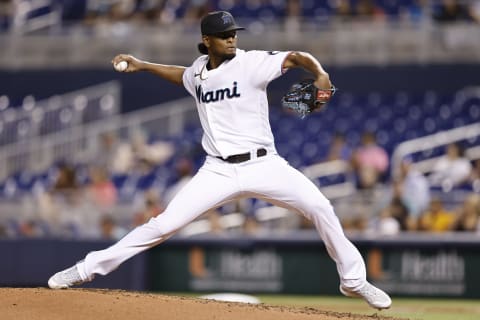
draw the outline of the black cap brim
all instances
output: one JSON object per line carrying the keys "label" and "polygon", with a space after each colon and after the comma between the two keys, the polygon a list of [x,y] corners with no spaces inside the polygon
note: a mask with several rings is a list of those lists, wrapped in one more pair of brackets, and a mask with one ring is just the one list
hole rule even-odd
{"label": "black cap brim", "polygon": [[[209,35],[213,35],[214,36],[216,34],[225,32],[241,30],[246,30],[244,29],[246,28],[235,25],[231,26],[231,27],[224,30],[223,31],[211,34],[207,34]],[[199,52],[203,54],[208,54],[208,49],[203,43],[199,43],[197,47],[198,47]]]}
{"label": "black cap brim", "polygon": [[214,32],[215,33],[209,33],[203,35],[213,35],[225,32],[241,30],[246,30],[244,29],[246,28],[235,25],[233,25],[223,30]]}

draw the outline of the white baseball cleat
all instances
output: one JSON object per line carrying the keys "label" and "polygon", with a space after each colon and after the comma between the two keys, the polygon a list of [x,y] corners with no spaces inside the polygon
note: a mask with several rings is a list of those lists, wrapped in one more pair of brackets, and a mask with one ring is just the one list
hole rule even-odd
{"label": "white baseball cleat", "polygon": [[75,264],[74,266],[59,272],[53,275],[48,281],[48,286],[52,289],[65,289],[75,285],[79,285],[87,281],[82,280]]}
{"label": "white baseball cleat", "polygon": [[391,307],[392,301],[388,294],[378,288],[367,282],[366,282],[362,288],[354,290],[349,289],[340,285],[340,290],[343,295],[350,297],[357,297],[362,298],[372,307],[380,310],[383,309],[387,309]]}

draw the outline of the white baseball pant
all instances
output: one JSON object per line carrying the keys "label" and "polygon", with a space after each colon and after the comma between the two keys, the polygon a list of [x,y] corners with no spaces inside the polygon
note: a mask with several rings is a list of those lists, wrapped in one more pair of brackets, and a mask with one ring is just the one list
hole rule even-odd
{"label": "white baseball pant", "polygon": [[313,222],[331,258],[335,261],[342,285],[348,288],[355,289],[361,287],[366,282],[366,273],[364,261],[357,249],[346,237],[330,203],[312,182],[278,155],[271,154],[238,164],[232,164],[208,155],[206,161],[194,177],[171,201],[163,213],[133,230],[115,244],[103,250],[91,252],[77,266],[83,280],[91,280],[95,274],[105,275],[117,268],[121,263],[135,255],[161,243],[170,237],[178,230],[202,214],[229,201],[241,197],[257,197],[302,214]]}

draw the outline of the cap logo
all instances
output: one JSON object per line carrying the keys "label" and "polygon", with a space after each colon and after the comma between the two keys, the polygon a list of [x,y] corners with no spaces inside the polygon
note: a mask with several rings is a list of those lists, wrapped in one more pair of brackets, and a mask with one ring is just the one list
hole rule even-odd
{"label": "cap logo", "polygon": [[223,13],[222,17],[221,17],[223,21],[223,23],[224,25],[229,24],[233,24],[233,21],[231,16],[226,13]]}

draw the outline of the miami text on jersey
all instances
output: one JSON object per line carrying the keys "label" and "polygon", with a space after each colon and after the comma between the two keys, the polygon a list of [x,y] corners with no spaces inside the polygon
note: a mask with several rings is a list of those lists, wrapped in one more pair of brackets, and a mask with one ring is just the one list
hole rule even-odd
{"label": "miami text on jersey", "polygon": [[197,100],[204,103],[215,102],[223,100],[226,98],[231,99],[236,97],[240,97],[240,93],[237,92],[237,82],[233,82],[233,88],[226,88],[204,92],[203,93],[201,85],[195,86]]}

